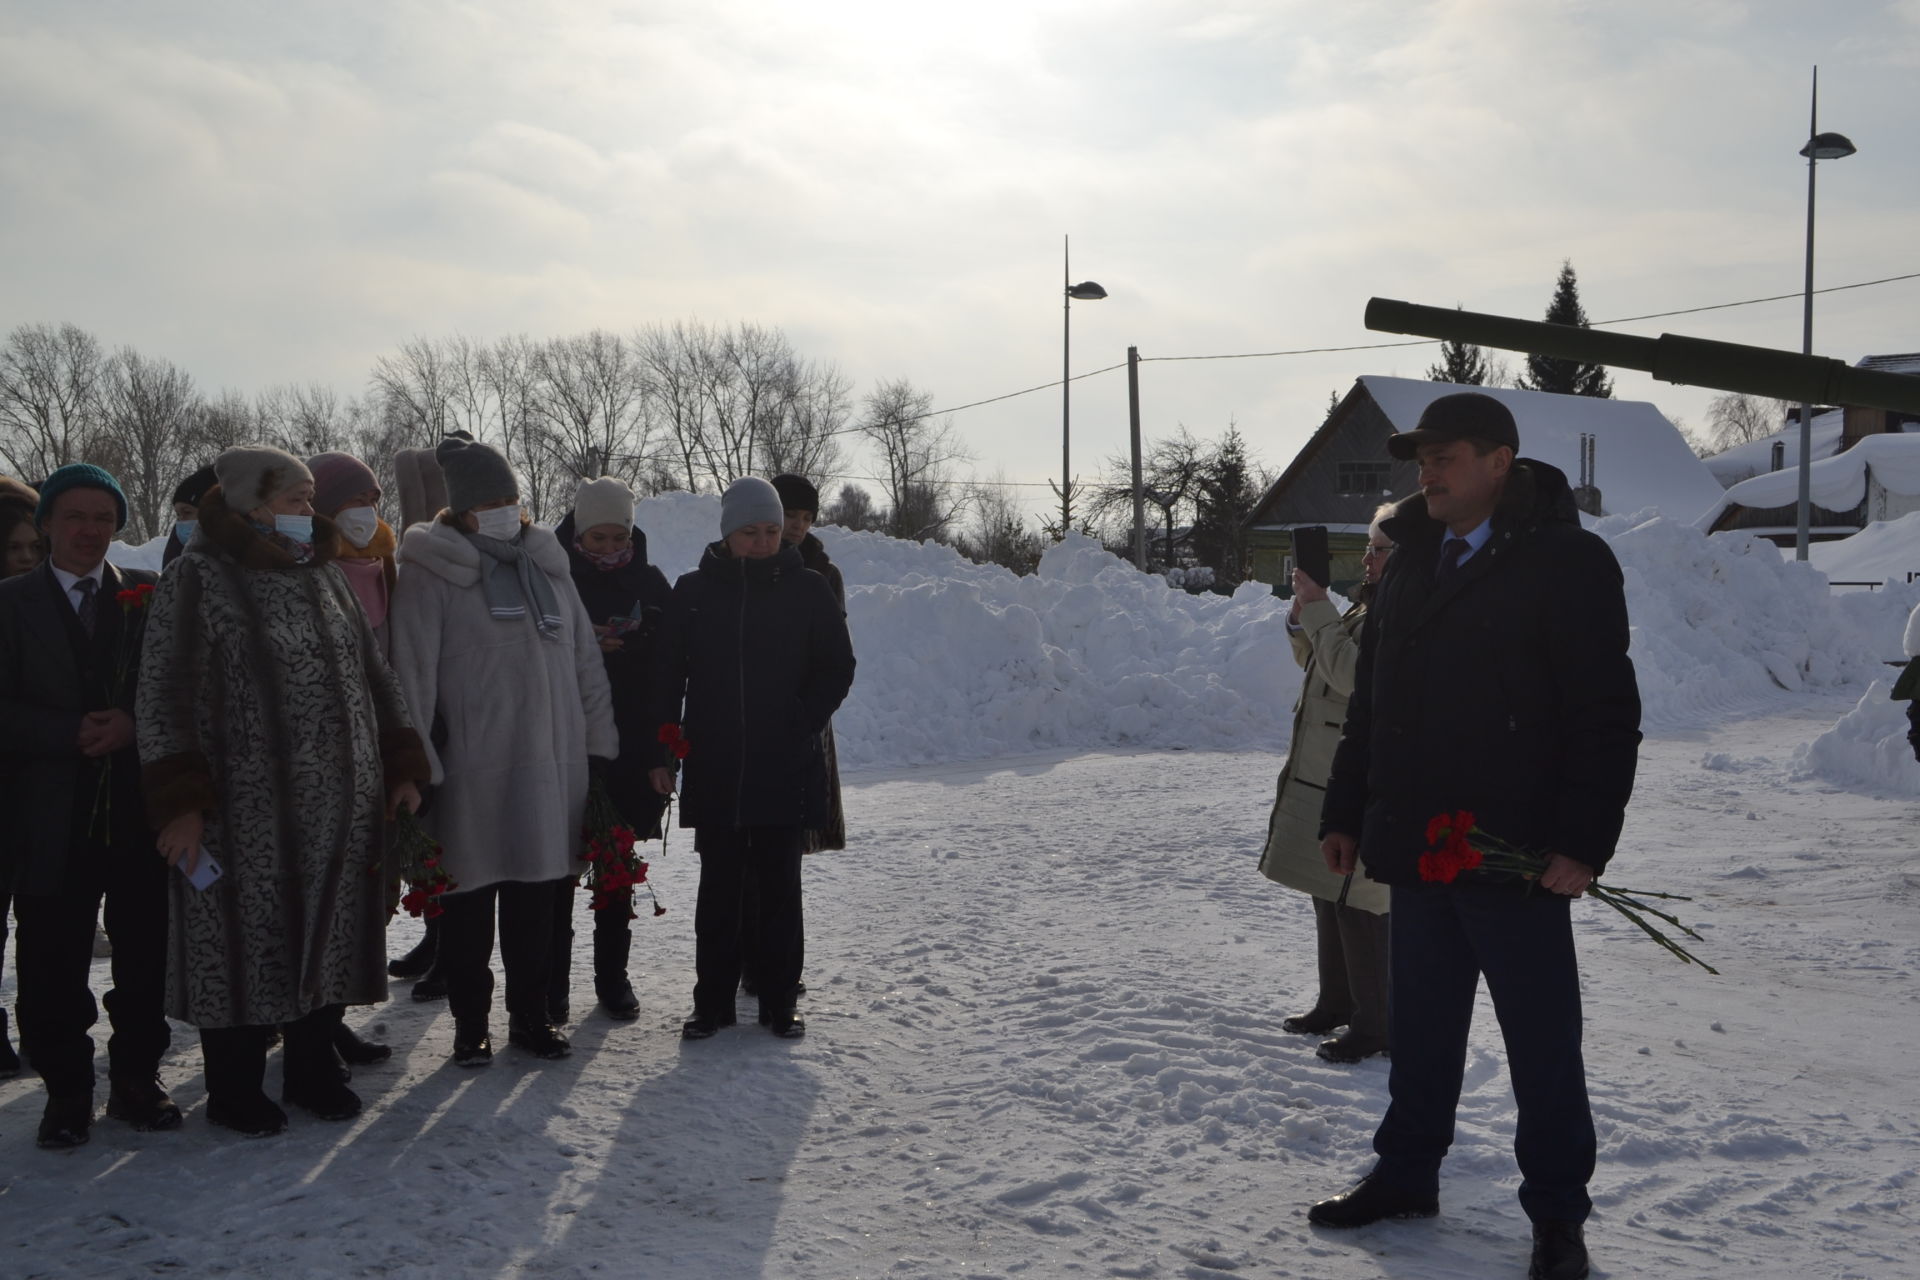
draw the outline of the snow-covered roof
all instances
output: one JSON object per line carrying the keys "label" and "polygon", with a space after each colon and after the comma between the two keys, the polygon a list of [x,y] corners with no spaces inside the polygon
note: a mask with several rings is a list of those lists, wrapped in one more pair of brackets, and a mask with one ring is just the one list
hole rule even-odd
{"label": "snow-covered roof", "polygon": [[1858,361],[1856,367],[1886,372],[1920,375],[1920,353],[1899,353],[1867,356]]}
{"label": "snow-covered roof", "polygon": [[[1735,446],[1706,459],[1704,464],[1724,486],[1731,486],[1749,478],[1769,471],[1772,467],[1771,448],[1776,441],[1784,444],[1784,467],[1790,469],[1798,467],[1800,431],[1798,422],[1793,422],[1773,434]],[[1840,452],[1844,414],[1840,409],[1813,415],[1811,456],[1816,462]]]}
{"label": "snow-covered roof", "polygon": [[1875,522],[1849,537],[1810,543],[1808,560],[1832,581],[1853,582],[1904,582],[1908,573],[1920,570],[1920,512],[1914,512],[1890,521]]}
{"label": "snow-covered roof", "polygon": [[[1870,466],[1875,479],[1889,491],[1905,496],[1920,495],[1920,434],[1902,433],[1866,436],[1844,453],[1815,460],[1809,469],[1811,503],[1831,511],[1846,511],[1859,504],[1865,495],[1866,469]],[[1726,508],[1735,504],[1754,509],[1776,508],[1797,503],[1799,469],[1795,466],[1754,476],[1731,487],[1695,524],[1708,529]]]}
{"label": "snow-covered roof", "polygon": [[1413,430],[1427,405],[1441,396],[1465,390],[1484,392],[1508,406],[1519,428],[1522,455],[1560,467],[1576,483],[1580,472],[1580,437],[1584,432],[1596,436],[1595,479],[1606,513],[1629,513],[1652,507],[1671,518],[1687,522],[1722,497],[1722,485],[1695,455],[1680,432],[1651,403],[1445,383],[1370,375],[1359,379],[1398,431]]}

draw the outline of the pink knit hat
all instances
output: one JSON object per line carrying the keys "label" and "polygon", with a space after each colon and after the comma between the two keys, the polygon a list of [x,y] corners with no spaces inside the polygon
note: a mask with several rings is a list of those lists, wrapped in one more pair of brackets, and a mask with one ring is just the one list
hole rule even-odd
{"label": "pink knit hat", "polygon": [[341,452],[326,452],[307,460],[315,482],[314,508],[318,513],[330,517],[338,513],[349,499],[367,490],[379,492],[381,488],[372,470],[357,458]]}

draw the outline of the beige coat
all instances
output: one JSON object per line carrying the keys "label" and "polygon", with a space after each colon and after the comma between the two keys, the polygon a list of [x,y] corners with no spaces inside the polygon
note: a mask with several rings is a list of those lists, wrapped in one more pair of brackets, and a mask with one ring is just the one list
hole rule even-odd
{"label": "beige coat", "polygon": [[[1356,604],[1343,615],[1324,600],[1303,605],[1300,631],[1289,633],[1295,657],[1306,672],[1296,707],[1290,749],[1281,771],[1260,869],[1269,879],[1328,900],[1337,900],[1344,878],[1327,870],[1320,851],[1319,827],[1326,783],[1345,719],[1348,699],[1354,686],[1365,607]],[[1353,878],[1346,905],[1378,914],[1388,911],[1388,888],[1365,877],[1364,866]]]}

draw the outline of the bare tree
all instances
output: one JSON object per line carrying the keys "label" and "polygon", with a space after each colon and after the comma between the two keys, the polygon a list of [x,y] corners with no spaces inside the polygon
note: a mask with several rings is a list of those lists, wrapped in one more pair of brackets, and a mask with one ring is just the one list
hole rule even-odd
{"label": "bare tree", "polygon": [[190,436],[195,454],[208,459],[233,446],[257,442],[261,437],[255,418],[255,407],[242,393],[231,389],[223,389],[215,399],[202,398],[196,405],[191,419]]}
{"label": "bare tree", "polygon": [[901,538],[944,540],[950,525],[965,511],[970,495],[954,474],[957,465],[968,460],[950,421],[936,421],[931,414],[932,394],[915,388],[909,380],[901,379],[881,383],[867,396],[858,429],[877,449],[884,474],[880,481],[890,507],[888,533]]}
{"label": "bare tree", "polygon": [[998,472],[993,479],[975,485],[966,531],[955,540],[956,548],[976,562],[998,564],[1020,574],[1031,573],[1036,569],[1046,546],[1038,532],[1033,528],[1005,479],[1004,472]]}
{"label": "bare tree", "polygon": [[[1142,479],[1146,504],[1160,516],[1159,547],[1149,546],[1160,553],[1164,567],[1175,566],[1175,531],[1180,523],[1192,524],[1211,450],[1182,424],[1172,434],[1149,441],[1142,455]],[[1105,478],[1095,492],[1089,517],[1110,526],[1116,519],[1132,527],[1132,470],[1130,457],[1115,456],[1108,458]]]}
{"label": "bare tree", "polygon": [[68,322],[56,326],[45,323],[15,327],[0,350],[0,444],[11,470],[35,482],[59,467],[83,458],[100,423],[100,391],[107,363],[96,337]]}
{"label": "bare tree", "polygon": [[553,453],[554,471],[568,478],[594,478],[604,474],[630,474],[648,451],[650,425],[644,411],[647,390],[638,358],[617,336],[598,328],[586,334],[552,340],[535,348],[534,368],[541,381],[543,393],[538,401],[548,429],[545,444]]}
{"label": "bare tree", "polygon": [[863,487],[850,483],[842,484],[837,496],[824,505],[819,515],[820,523],[833,525],[853,531],[877,530],[885,525],[885,513],[875,509],[871,496]]}
{"label": "bare tree", "polygon": [[1719,396],[1710,402],[1708,410],[1709,439],[1720,451],[1763,438],[1783,429],[1789,408],[1786,402],[1743,393],[1731,392]]}
{"label": "bare tree", "polygon": [[680,322],[667,327],[653,326],[639,331],[630,339],[646,376],[652,420],[666,433],[661,452],[669,453],[679,478],[688,492],[697,492],[701,461],[707,454],[707,419],[701,385],[701,353],[712,344],[712,332],[698,321]]}
{"label": "bare tree", "polygon": [[167,525],[172,492],[181,478],[200,464],[195,460],[194,427],[200,399],[189,374],[168,360],[143,356],[129,346],[110,359],[104,380],[103,425],[93,457],[113,471],[129,501],[131,536],[143,540],[154,536]]}
{"label": "bare tree", "polygon": [[784,415],[766,423],[759,443],[761,468],[768,474],[829,475],[841,469],[845,455],[842,441],[853,406],[851,381],[832,364],[816,369],[811,363],[794,365],[793,372],[799,384],[786,402]]}
{"label": "bare tree", "polygon": [[382,416],[389,421],[406,423],[423,448],[435,445],[449,432],[461,425],[455,418],[453,401],[462,383],[445,343],[417,337],[403,344],[398,355],[378,357],[371,375],[371,389],[381,404]]}

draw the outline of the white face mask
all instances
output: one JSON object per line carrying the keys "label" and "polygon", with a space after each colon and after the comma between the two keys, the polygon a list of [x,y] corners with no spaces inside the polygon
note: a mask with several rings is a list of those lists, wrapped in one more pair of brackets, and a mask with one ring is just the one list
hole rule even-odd
{"label": "white face mask", "polygon": [[374,508],[365,506],[343,509],[332,518],[337,529],[355,548],[365,548],[378,531],[379,519]]}
{"label": "white face mask", "polygon": [[506,541],[513,539],[521,531],[522,509],[516,505],[489,509],[474,513],[480,535]]}
{"label": "white face mask", "polygon": [[275,531],[296,542],[311,543],[313,536],[312,516],[306,515],[275,514]]}

